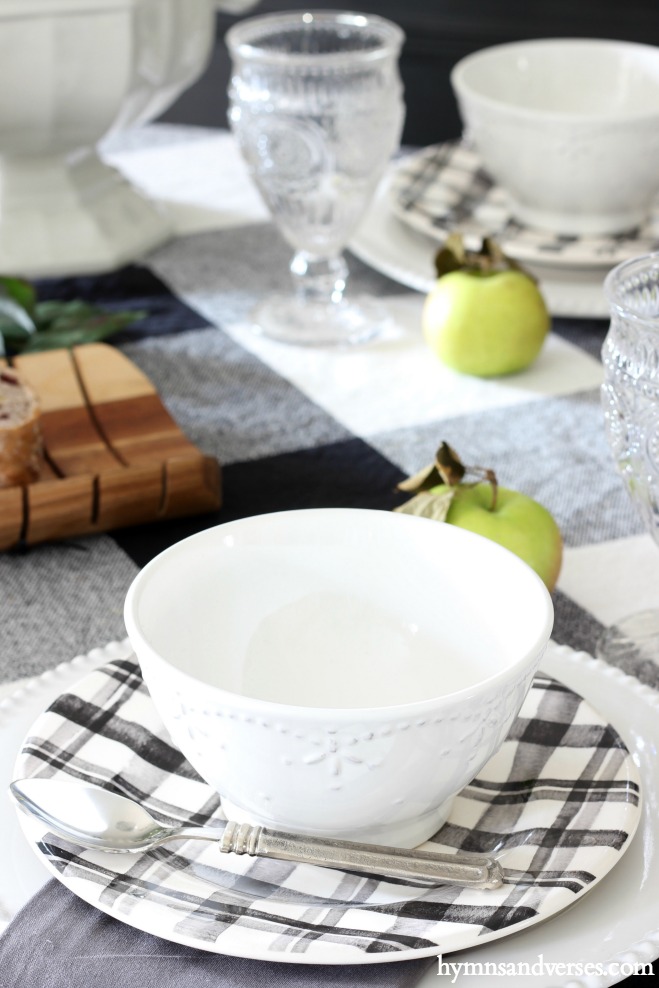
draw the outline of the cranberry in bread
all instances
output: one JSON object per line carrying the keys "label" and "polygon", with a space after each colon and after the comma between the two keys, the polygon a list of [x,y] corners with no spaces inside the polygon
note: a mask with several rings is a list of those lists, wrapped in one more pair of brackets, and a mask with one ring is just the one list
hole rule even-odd
{"label": "cranberry in bread", "polygon": [[0,488],[31,483],[38,478],[42,459],[42,438],[40,424],[40,411],[37,399],[32,390],[22,382],[18,374],[11,368],[0,367]]}

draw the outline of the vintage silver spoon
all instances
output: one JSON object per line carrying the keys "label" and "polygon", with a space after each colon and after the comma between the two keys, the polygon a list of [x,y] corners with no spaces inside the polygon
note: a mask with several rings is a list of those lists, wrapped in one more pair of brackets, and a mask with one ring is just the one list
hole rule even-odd
{"label": "vintage silver spoon", "polygon": [[49,779],[24,779],[10,784],[10,793],[24,811],[42,821],[55,833],[85,847],[114,852],[138,852],[151,849],[171,840],[203,839],[215,841],[223,853],[245,854],[438,884],[446,883],[481,889],[500,888],[504,879],[502,866],[492,858],[466,854],[446,855],[423,850],[409,850],[338,840],[298,835],[249,824],[226,823],[225,827],[175,826],[160,825],[138,802],[95,786]]}

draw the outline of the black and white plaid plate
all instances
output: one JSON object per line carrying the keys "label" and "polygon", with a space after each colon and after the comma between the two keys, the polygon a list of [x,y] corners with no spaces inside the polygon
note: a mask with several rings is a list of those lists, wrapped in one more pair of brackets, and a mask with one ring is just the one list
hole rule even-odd
{"label": "black and white plaid plate", "polygon": [[[21,825],[51,871],[78,896],[124,922],[164,938],[210,951],[260,959],[332,964],[382,962],[463,949],[520,930],[572,904],[616,865],[639,823],[639,774],[619,735],[582,698],[554,679],[538,674],[506,742],[471,784],[456,798],[449,820],[431,842],[436,848],[495,853],[508,872],[509,882],[498,891],[433,888],[291,863],[222,855],[211,842],[190,841],[131,856],[84,850],[47,832],[42,824],[21,814]],[[157,816],[170,823],[221,823],[220,798],[201,780],[170,741],[146,689],[133,656],[126,654],[85,677],[70,691],[61,695],[35,722],[17,762],[14,777],[63,777],[106,787],[139,800]]]}
{"label": "black and white plaid plate", "polygon": [[450,232],[461,232],[469,246],[476,244],[485,236],[494,236],[509,256],[520,261],[568,268],[591,267],[610,267],[624,260],[659,248],[659,205],[643,226],[627,233],[613,236],[566,236],[524,226],[512,217],[504,190],[495,184],[483,167],[477,153],[459,141],[429,147],[404,158],[394,173],[390,188],[390,204],[395,215],[413,228],[441,242]]}

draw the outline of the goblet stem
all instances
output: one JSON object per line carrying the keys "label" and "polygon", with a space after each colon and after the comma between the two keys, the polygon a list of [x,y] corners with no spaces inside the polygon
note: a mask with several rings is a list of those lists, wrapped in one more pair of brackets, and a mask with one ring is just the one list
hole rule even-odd
{"label": "goblet stem", "polygon": [[342,254],[321,257],[305,251],[298,251],[289,266],[294,288],[293,293],[268,296],[253,313],[255,331],[282,342],[311,346],[331,346],[361,343],[385,331],[390,321],[386,308],[378,300],[363,296],[353,297],[345,291],[348,274],[348,266]]}
{"label": "goblet stem", "polygon": [[348,267],[342,254],[324,257],[312,255],[306,251],[298,251],[291,260],[290,269],[296,298],[300,304],[337,304],[342,301],[348,276]]}

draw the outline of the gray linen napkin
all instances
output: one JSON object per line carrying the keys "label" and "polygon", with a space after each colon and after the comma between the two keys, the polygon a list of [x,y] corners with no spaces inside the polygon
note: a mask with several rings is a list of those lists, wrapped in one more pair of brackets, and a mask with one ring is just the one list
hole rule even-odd
{"label": "gray linen napkin", "polygon": [[160,939],[119,922],[84,902],[53,879],[25,905],[0,938],[0,988],[168,988],[255,988],[260,985],[270,988],[412,988],[436,958],[430,958],[381,964],[322,966],[263,962],[208,953]]}

